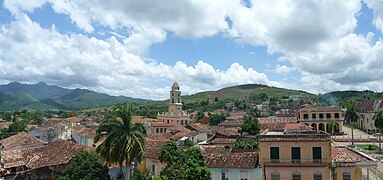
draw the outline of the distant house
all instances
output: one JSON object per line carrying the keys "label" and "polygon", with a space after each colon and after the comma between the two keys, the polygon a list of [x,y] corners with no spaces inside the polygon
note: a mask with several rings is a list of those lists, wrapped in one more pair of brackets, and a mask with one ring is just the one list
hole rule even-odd
{"label": "distant house", "polygon": [[371,133],[376,132],[377,128],[375,126],[375,122],[373,119],[374,113],[381,109],[383,109],[383,100],[376,100],[374,101],[370,100],[368,101],[359,101],[356,106],[358,117],[357,121],[356,126],[357,127],[367,132]]}
{"label": "distant house", "polygon": [[208,145],[204,146],[200,146],[203,152],[205,157],[205,164],[209,169],[211,173],[212,180],[229,180],[233,179],[246,180],[253,180],[262,179],[262,173],[259,167],[258,162],[258,154],[256,151],[250,152],[226,152],[225,147],[223,146]]}
{"label": "distant house", "polygon": [[94,143],[94,139],[96,135],[96,131],[97,127],[86,127],[82,125],[75,125],[73,128],[72,133],[72,137],[74,141],[80,144],[88,147],[92,147]]}
{"label": "distant house", "polygon": [[158,157],[163,145],[164,145],[169,141],[168,137],[165,136],[161,136],[158,140],[158,136],[156,139],[145,138],[145,148],[144,152],[143,159],[138,165],[138,170],[142,172],[146,169],[152,172],[156,175],[158,176],[162,170],[166,165],[167,164],[161,163],[158,159]]}
{"label": "distant house", "polygon": [[0,142],[3,148],[1,152],[1,160],[0,177],[6,178],[6,179],[10,177],[16,179],[56,179],[62,169],[63,165],[67,164],[72,157],[79,151],[82,149],[82,146],[65,140],[58,140],[50,143],[46,143],[24,132],[18,134],[7,138],[1,141]]}

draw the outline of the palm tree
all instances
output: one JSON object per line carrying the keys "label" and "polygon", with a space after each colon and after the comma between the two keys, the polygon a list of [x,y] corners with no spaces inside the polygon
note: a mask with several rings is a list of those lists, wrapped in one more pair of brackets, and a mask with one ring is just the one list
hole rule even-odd
{"label": "palm tree", "polygon": [[348,105],[347,103],[347,110],[345,116],[345,118],[351,126],[352,142],[351,147],[355,147],[354,142],[354,137],[353,128],[354,130],[353,126],[354,122],[356,122],[358,118],[357,114],[354,107],[350,102]]}
{"label": "palm tree", "polygon": [[[131,165],[134,160],[140,160],[143,154],[144,148],[144,138],[146,134],[145,128],[140,124],[132,124],[131,119],[132,109],[133,109],[132,105],[118,105],[113,107],[113,116],[105,118],[100,124],[96,132],[97,132],[96,136],[94,140],[96,144],[101,138],[105,138],[105,141],[96,148],[96,151],[107,164],[117,164],[120,166],[121,172],[124,164],[128,167]],[[128,170],[125,175],[125,179],[129,179],[130,173]]]}
{"label": "palm tree", "polygon": [[332,138],[334,131],[336,121],[333,119],[329,120],[329,121],[327,125],[328,125],[328,132],[331,133],[331,138]]}
{"label": "palm tree", "polygon": [[373,117],[373,119],[375,122],[376,129],[377,127],[379,130],[379,143],[380,153],[382,153],[381,148],[381,132],[383,128],[383,109],[380,110],[376,112],[375,113]]}

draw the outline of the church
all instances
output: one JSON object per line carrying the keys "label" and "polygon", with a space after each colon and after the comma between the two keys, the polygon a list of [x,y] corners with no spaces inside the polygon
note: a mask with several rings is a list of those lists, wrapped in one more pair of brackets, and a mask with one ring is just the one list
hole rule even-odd
{"label": "church", "polygon": [[175,81],[172,86],[170,93],[169,103],[169,107],[168,112],[166,112],[158,113],[157,118],[160,122],[163,122],[169,124],[174,124],[185,125],[189,124],[192,120],[187,112],[182,110],[182,105],[181,92],[179,84]]}

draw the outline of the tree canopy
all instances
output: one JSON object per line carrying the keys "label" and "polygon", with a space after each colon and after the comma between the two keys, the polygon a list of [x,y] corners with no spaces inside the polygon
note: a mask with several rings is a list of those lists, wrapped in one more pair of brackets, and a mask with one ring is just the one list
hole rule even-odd
{"label": "tree canopy", "polygon": [[375,121],[375,125],[378,129],[382,130],[383,128],[383,111],[382,109],[378,111],[374,114],[373,119]]}
{"label": "tree canopy", "polygon": [[218,125],[218,124],[226,119],[226,115],[223,113],[218,113],[210,115],[209,120],[209,124],[212,125]]}
{"label": "tree canopy", "polygon": [[185,150],[180,149],[174,141],[172,141],[166,144],[165,144],[160,153],[159,158],[160,162],[166,163],[166,167],[161,171],[161,178],[166,179],[184,179],[205,180],[210,180],[211,178],[210,172],[204,164],[204,158],[199,149],[195,147],[189,148]]}
{"label": "tree canopy", "polygon": [[100,159],[94,154],[85,151],[81,151],[73,157],[65,167],[64,171],[58,179],[61,180],[105,180],[110,179],[110,177],[108,173],[108,168],[103,166],[101,163]]}
{"label": "tree canopy", "polygon": [[258,121],[255,117],[250,115],[246,115],[244,118],[244,122],[242,126],[241,127],[240,132],[242,133],[246,132],[251,135],[256,135],[258,134],[260,130],[260,126]]}

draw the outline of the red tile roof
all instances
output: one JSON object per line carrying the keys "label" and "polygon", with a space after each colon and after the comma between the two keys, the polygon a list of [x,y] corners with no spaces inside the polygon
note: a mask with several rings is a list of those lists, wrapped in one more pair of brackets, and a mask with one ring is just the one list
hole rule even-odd
{"label": "red tile roof", "polygon": [[269,123],[275,123],[273,124],[280,123],[285,123],[283,124],[290,123],[295,123],[297,122],[297,118],[295,117],[267,117],[265,118],[257,118],[257,119],[260,124]]}
{"label": "red tile roof", "polygon": [[208,124],[196,123],[191,123],[193,124],[189,124],[185,127],[193,131],[196,131],[202,133],[212,133],[212,132],[209,125]]}
{"label": "red tile roof", "polygon": [[213,131],[218,134],[220,134],[226,136],[236,136],[240,135],[239,130],[239,128],[226,128],[222,126],[211,126],[212,131]]}
{"label": "red tile roof", "polygon": [[196,135],[196,132],[188,131],[180,131],[182,132],[178,132],[169,138],[172,140],[173,140],[177,141],[184,137],[188,137]]}
{"label": "red tile roof", "polygon": [[159,140],[153,140],[145,139],[145,144],[144,157],[147,158],[158,159],[158,157],[162,148],[169,140],[157,141]]}
{"label": "red tile roof", "polygon": [[14,149],[18,148],[31,147],[42,146],[44,143],[44,141],[32,136],[25,132],[21,132],[17,134],[4,139],[0,141],[0,142],[5,150],[8,149]]}
{"label": "red tile roof", "polygon": [[205,154],[205,165],[209,168],[256,168],[258,163],[258,153],[256,152],[244,152],[242,153],[215,153]]}
{"label": "red tile roof", "polygon": [[147,134],[147,138],[151,140],[169,140],[173,135],[172,133],[168,132],[164,132],[162,133],[155,133]]}
{"label": "red tile roof", "polygon": [[339,167],[351,167],[355,166],[355,163],[360,162],[366,161],[370,161],[371,160],[367,157],[355,151],[345,147],[336,147],[332,146],[331,149],[331,154],[333,162]]}
{"label": "red tile roof", "polygon": [[306,126],[305,124],[299,123],[292,123],[290,124],[285,124],[283,128],[283,129],[290,130],[302,130],[300,129],[305,130],[309,130],[313,128],[310,126]]}

